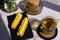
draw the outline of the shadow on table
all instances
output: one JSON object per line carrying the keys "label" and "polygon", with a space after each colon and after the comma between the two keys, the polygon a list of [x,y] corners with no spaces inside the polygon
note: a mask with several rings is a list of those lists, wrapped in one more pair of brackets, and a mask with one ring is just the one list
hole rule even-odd
{"label": "shadow on table", "polygon": [[60,6],[59,6],[55,4],[49,3],[51,2],[43,1],[43,5],[46,7],[54,10],[60,12]]}
{"label": "shadow on table", "polygon": [[1,17],[0,15],[0,40],[11,40],[7,30]]}

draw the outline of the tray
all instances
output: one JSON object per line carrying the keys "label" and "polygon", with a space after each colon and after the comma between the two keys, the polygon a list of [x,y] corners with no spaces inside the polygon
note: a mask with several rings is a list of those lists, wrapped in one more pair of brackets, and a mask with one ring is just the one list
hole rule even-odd
{"label": "tray", "polygon": [[21,21],[18,25],[16,29],[15,30],[11,29],[11,24],[14,19],[16,15],[17,14],[15,14],[8,16],[7,15],[8,23],[8,27],[10,28],[11,36],[12,40],[25,40],[33,37],[33,35],[31,27],[29,23],[28,22],[28,26],[23,37],[17,36],[17,33],[16,35],[19,25],[21,25],[21,23],[25,16],[26,18],[27,16],[25,12],[21,14],[23,15],[23,17]]}

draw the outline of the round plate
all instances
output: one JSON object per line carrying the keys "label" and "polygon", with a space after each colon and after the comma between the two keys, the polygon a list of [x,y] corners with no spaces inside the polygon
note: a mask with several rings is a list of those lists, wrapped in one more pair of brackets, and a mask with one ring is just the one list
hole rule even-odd
{"label": "round plate", "polygon": [[[41,29],[38,27],[37,29],[37,33],[39,36],[40,37],[43,39],[48,40],[53,39],[57,36],[58,30],[56,27],[55,32],[54,34],[44,34],[43,34]],[[52,35],[54,36],[51,37],[51,35]],[[47,37],[49,35],[50,37]],[[46,36],[46,37],[45,37],[45,36]]]}

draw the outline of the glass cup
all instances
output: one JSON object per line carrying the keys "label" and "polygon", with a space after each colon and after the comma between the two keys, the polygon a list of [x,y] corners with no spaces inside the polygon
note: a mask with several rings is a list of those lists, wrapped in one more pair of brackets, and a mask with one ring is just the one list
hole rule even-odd
{"label": "glass cup", "polygon": [[37,30],[39,35],[46,39],[50,39],[55,37],[57,34],[57,24],[58,24],[56,19],[54,17],[50,16],[45,16],[47,17],[44,17],[40,23],[40,24]]}
{"label": "glass cup", "polygon": [[57,26],[57,20],[53,17],[46,17],[42,19],[42,24],[41,22],[42,27],[40,28],[43,28],[47,33],[51,32],[55,30]]}
{"label": "glass cup", "polygon": [[21,1],[19,4],[19,6],[21,9],[29,14],[33,15],[37,15],[37,14],[41,13],[43,6],[43,4],[41,0],[24,0],[26,1]]}
{"label": "glass cup", "polygon": [[40,23],[40,21],[38,19],[32,18],[30,19],[29,20],[30,24],[32,29],[35,30],[37,29]]}

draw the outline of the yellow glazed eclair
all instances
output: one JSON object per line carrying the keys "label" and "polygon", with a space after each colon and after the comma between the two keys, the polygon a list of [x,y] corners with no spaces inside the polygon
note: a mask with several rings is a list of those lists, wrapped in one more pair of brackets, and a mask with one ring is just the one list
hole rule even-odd
{"label": "yellow glazed eclair", "polygon": [[25,17],[22,21],[22,23],[18,29],[17,33],[17,37],[18,36],[22,37],[24,34],[27,28],[28,24],[28,18]]}
{"label": "yellow glazed eclair", "polygon": [[12,30],[13,29],[16,29],[17,25],[18,25],[22,18],[22,15],[19,11],[16,16],[11,25]]}

